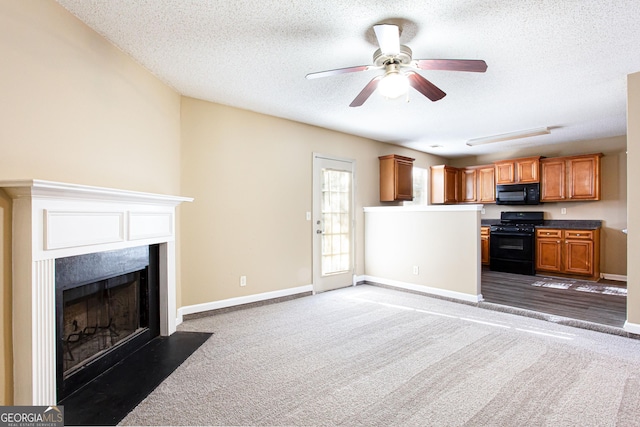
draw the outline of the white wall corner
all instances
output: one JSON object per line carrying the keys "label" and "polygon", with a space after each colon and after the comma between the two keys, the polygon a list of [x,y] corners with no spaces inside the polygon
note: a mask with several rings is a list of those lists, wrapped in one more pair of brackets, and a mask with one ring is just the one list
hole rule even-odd
{"label": "white wall corner", "polygon": [[625,321],[625,323],[623,327],[624,330],[631,333],[640,335],[640,324],[632,323],[628,322],[630,321]]}
{"label": "white wall corner", "polygon": [[354,275],[354,285],[356,285],[365,281],[366,280],[366,276],[364,275]]}
{"label": "white wall corner", "polygon": [[622,275],[605,273],[601,273],[601,278],[609,280],[626,282],[627,281],[627,277],[626,275]]}

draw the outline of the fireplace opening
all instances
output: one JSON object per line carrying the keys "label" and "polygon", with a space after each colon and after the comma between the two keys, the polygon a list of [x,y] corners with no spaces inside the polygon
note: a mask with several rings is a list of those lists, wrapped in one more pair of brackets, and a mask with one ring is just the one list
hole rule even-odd
{"label": "fireplace opening", "polygon": [[66,378],[82,366],[138,332],[146,325],[142,325],[140,321],[139,293],[140,273],[136,272],[84,286],[63,291],[63,319],[64,329],[62,337],[63,341],[63,377]]}
{"label": "fireplace opening", "polygon": [[74,392],[159,335],[158,247],[158,246],[141,247],[56,259],[57,364],[57,392],[59,401]]}

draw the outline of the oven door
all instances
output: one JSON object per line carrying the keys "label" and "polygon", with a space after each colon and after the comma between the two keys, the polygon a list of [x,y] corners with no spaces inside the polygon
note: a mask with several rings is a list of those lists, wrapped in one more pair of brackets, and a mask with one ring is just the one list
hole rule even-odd
{"label": "oven door", "polygon": [[535,237],[532,233],[502,232],[497,231],[490,233],[490,258],[498,260],[506,260],[527,261],[532,262],[534,258],[534,247]]}

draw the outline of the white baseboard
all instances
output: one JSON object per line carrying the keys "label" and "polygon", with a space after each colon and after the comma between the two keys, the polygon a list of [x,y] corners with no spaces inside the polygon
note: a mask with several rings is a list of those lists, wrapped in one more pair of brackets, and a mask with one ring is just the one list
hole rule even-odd
{"label": "white baseboard", "polygon": [[622,328],[628,332],[640,335],[640,324],[632,323],[625,321],[624,327]]}
{"label": "white baseboard", "polygon": [[176,325],[182,324],[184,315],[193,314],[224,308],[232,307],[284,297],[310,292],[314,292],[312,284],[303,286],[276,291],[268,292],[246,296],[233,298],[187,306],[179,307],[177,313]]}
{"label": "white baseboard", "polygon": [[384,285],[417,292],[429,295],[434,295],[468,302],[477,303],[483,301],[482,294],[475,295],[420,285],[388,279],[365,275],[358,277],[358,282],[367,281]]}
{"label": "white baseboard", "polygon": [[600,276],[605,279],[610,280],[618,281],[622,281],[626,282],[627,280],[627,276],[625,275],[610,274],[606,273],[602,273]]}

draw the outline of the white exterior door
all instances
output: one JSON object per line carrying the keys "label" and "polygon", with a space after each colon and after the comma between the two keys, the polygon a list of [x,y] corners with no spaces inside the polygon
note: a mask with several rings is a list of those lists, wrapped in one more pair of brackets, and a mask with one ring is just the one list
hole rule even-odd
{"label": "white exterior door", "polygon": [[313,283],[315,293],[348,286],[353,283],[354,267],[354,186],[355,162],[351,160],[333,158],[314,153],[313,164]]}

